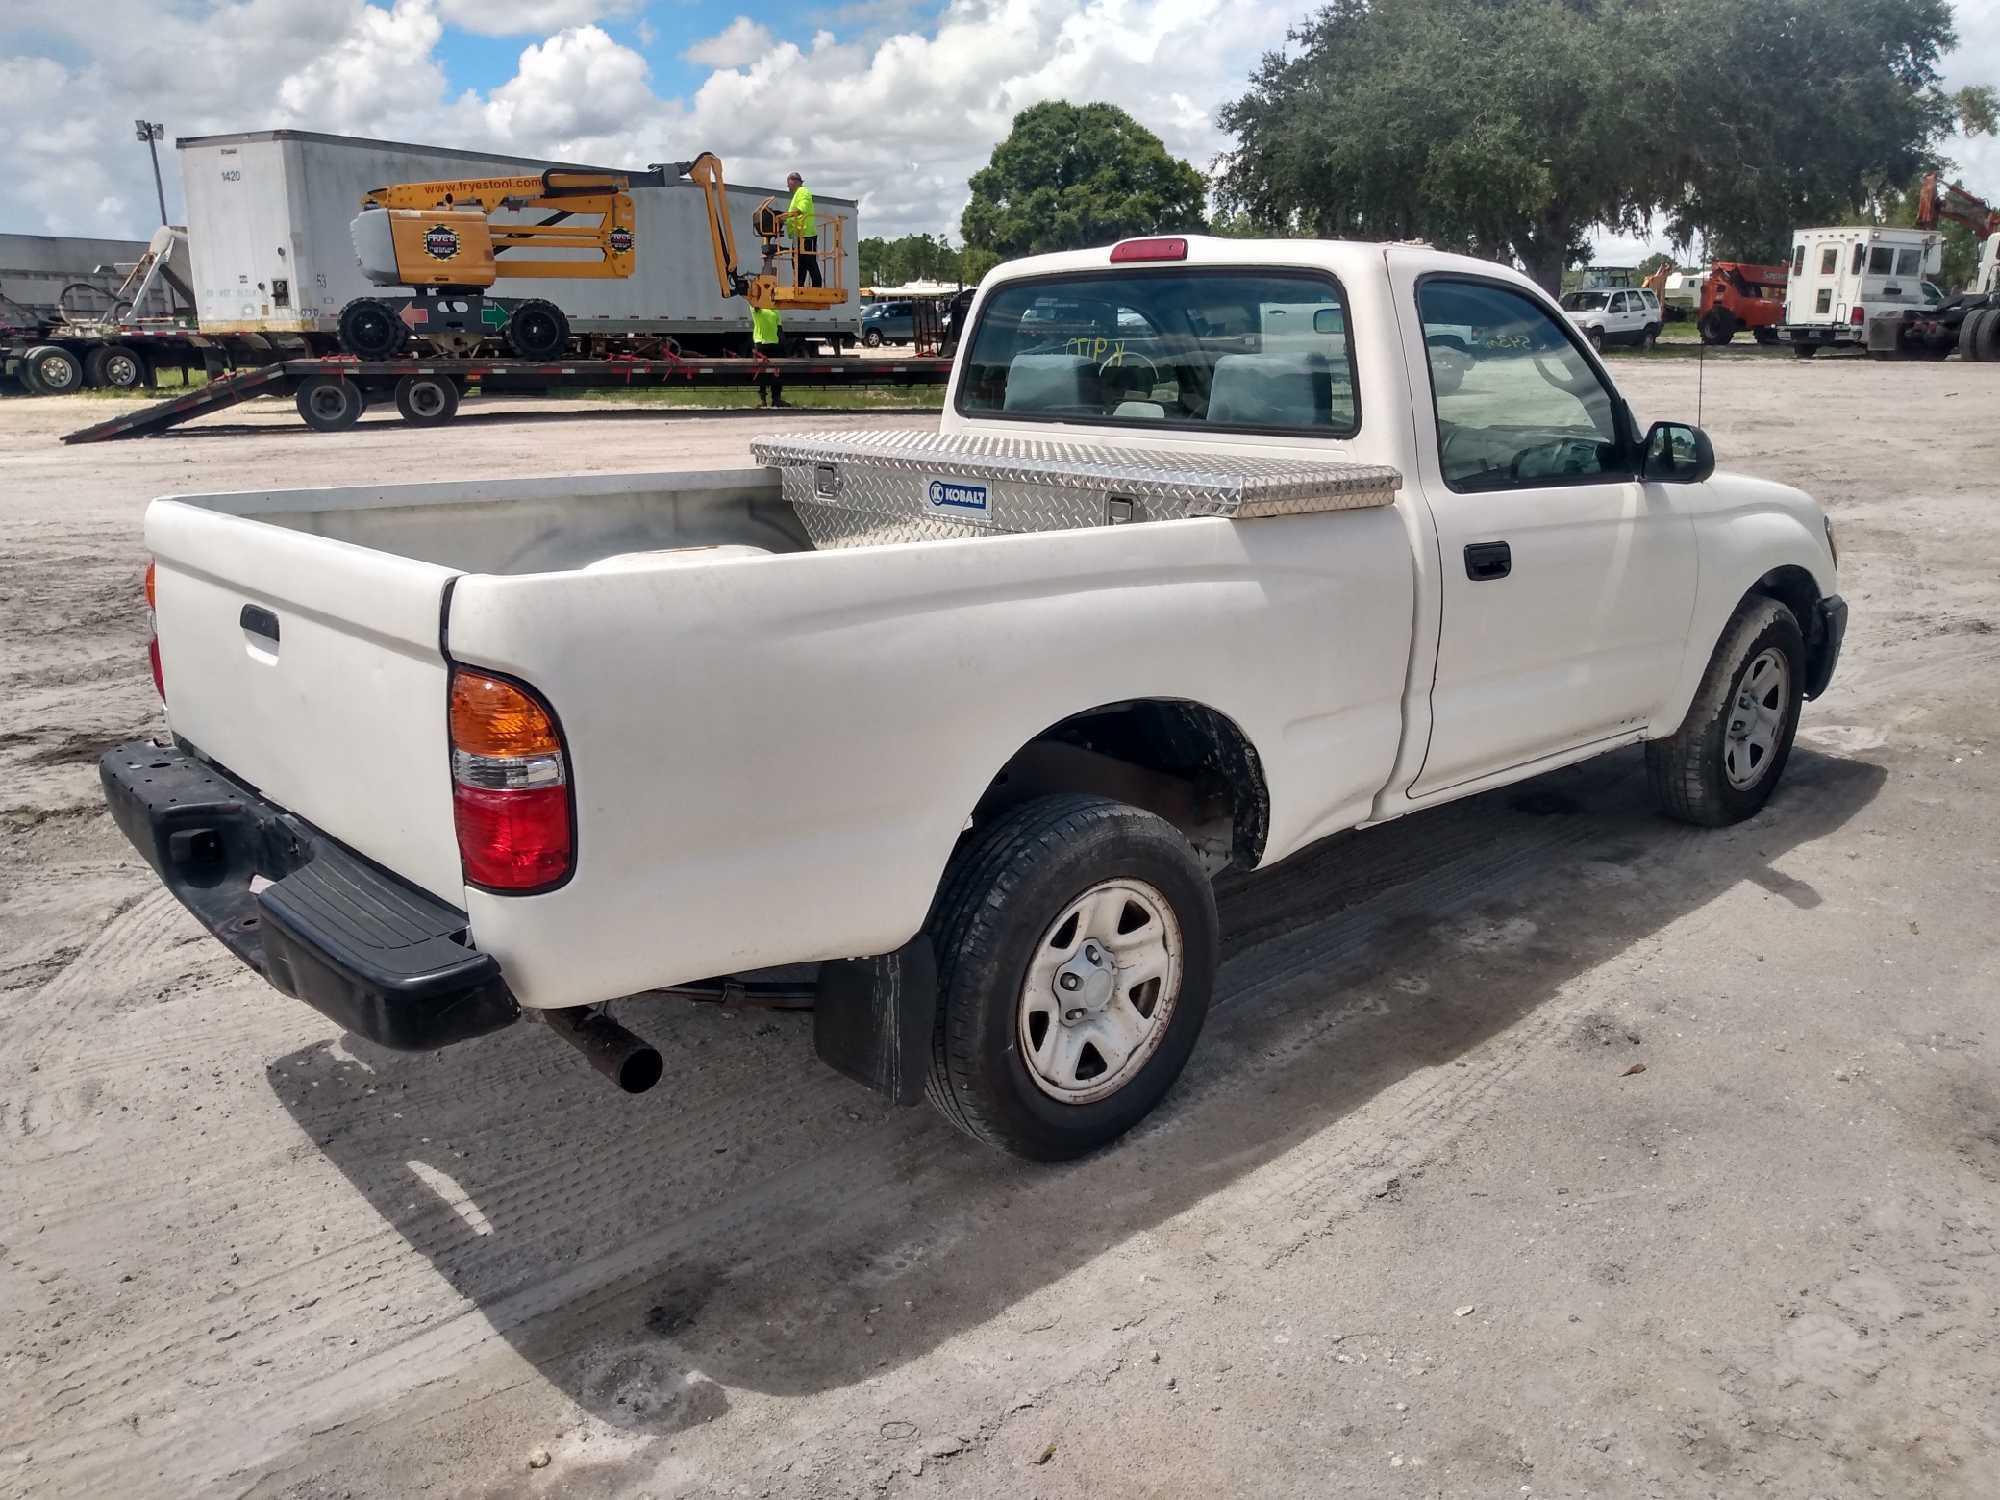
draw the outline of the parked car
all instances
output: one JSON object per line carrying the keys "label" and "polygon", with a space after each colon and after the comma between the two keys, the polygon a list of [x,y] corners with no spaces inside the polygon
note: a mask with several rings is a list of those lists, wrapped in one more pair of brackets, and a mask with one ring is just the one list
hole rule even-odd
{"label": "parked car", "polygon": [[1657,293],[1649,289],[1579,289],[1563,294],[1560,306],[1595,349],[1601,350],[1611,344],[1628,344],[1649,347],[1657,340],[1663,323],[1663,312]]}
{"label": "parked car", "polygon": [[862,341],[868,347],[879,347],[885,344],[908,345],[915,339],[913,304],[907,300],[874,302],[862,310]]}
{"label": "parked car", "polygon": [[[1897,349],[1902,329],[1932,306],[1926,291],[1925,272],[1935,272],[1942,260],[1942,236],[1938,231],[1884,226],[1835,226],[1795,231],[1783,316],[1778,332],[1799,357],[1811,357],[1824,348],[1840,347]],[[1947,353],[1952,341],[1942,340],[1936,346]]]}
{"label": "parked car", "polygon": [[[1717,471],[1708,437],[1681,421],[1641,428],[1580,329],[1523,275],[1421,246],[1169,237],[1001,265],[973,300],[938,431],[812,432],[758,440],[762,465],[714,472],[384,485],[161,498],[146,511],[153,668],[173,734],[106,753],[101,781],[120,828],[204,927],[277,987],[379,1045],[428,1050],[537,1018],[628,1091],[659,1080],[661,1055],[600,1007],[666,990],[753,998],[776,966],[816,965],[814,1047],[827,1062],[905,1104],[926,1095],[966,1133],[1025,1156],[1053,1160],[1099,1148],[1146,1116],[1182,1071],[1208,1012],[1220,952],[1213,875],[1276,865],[1339,831],[1386,822],[1612,750],[1640,746],[1662,811],[1710,827],[1756,816],[1780,781],[1804,704],[1829,684],[1846,626],[1830,523],[1806,494]],[[1107,357],[1079,318],[1131,341]]]}

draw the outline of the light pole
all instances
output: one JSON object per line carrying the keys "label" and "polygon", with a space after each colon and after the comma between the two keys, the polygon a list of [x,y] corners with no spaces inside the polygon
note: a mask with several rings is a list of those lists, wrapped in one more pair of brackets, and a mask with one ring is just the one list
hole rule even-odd
{"label": "light pole", "polygon": [[162,123],[150,123],[142,118],[134,121],[137,139],[149,145],[160,215],[160,221],[163,226],[168,222],[164,198],[164,189],[158,160],[157,143],[163,138],[164,128]]}

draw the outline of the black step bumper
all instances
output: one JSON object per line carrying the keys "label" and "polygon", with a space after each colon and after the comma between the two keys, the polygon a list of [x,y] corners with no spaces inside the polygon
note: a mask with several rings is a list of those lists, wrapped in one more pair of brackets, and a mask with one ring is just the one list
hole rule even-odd
{"label": "black step bumper", "polygon": [[169,888],[228,948],[282,992],[300,999],[350,1031],[394,1050],[428,1050],[497,1030],[520,1013],[493,957],[469,946],[467,915],[369,863],[221,771],[187,753],[140,740],[104,754],[99,769],[109,808],[122,830]]}

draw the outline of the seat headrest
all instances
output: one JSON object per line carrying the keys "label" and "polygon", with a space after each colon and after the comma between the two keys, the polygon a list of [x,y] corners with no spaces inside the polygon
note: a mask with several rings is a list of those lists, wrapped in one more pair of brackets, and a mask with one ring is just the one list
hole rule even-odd
{"label": "seat headrest", "polygon": [[1303,427],[1331,425],[1331,369],[1324,356],[1299,354],[1246,354],[1221,356],[1214,363],[1208,413],[1209,422],[1239,425]]}
{"label": "seat headrest", "polygon": [[1046,354],[1016,356],[1010,361],[1003,410],[1034,411],[1102,405],[1102,384],[1097,361],[1081,356]]}

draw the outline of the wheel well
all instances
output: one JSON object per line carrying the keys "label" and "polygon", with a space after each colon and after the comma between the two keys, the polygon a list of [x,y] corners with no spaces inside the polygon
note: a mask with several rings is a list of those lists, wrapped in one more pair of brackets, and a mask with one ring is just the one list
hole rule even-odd
{"label": "wheel well", "polygon": [[1792,611],[1802,632],[1810,635],[1814,620],[1813,607],[1819,600],[1819,592],[1809,572],[1802,567],[1788,565],[1774,570],[1763,576],[1750,592],[1774,599],[1784,604]]}
{"label": "wheel well", "polygon": [[1038,734],[1014,754],[989,783],[974,812],[974,825],[1030,797],[1066,792],[1083,792],[1114,797],[1162,816],[1185,833],[1211,871],[1230,865],[1252,869],[1262,858],[1269,822],[1268,792],[1260,756],[1235,721],[1202,704],[1184,700],[1148,699],[1107,705],[1068,717]]}

